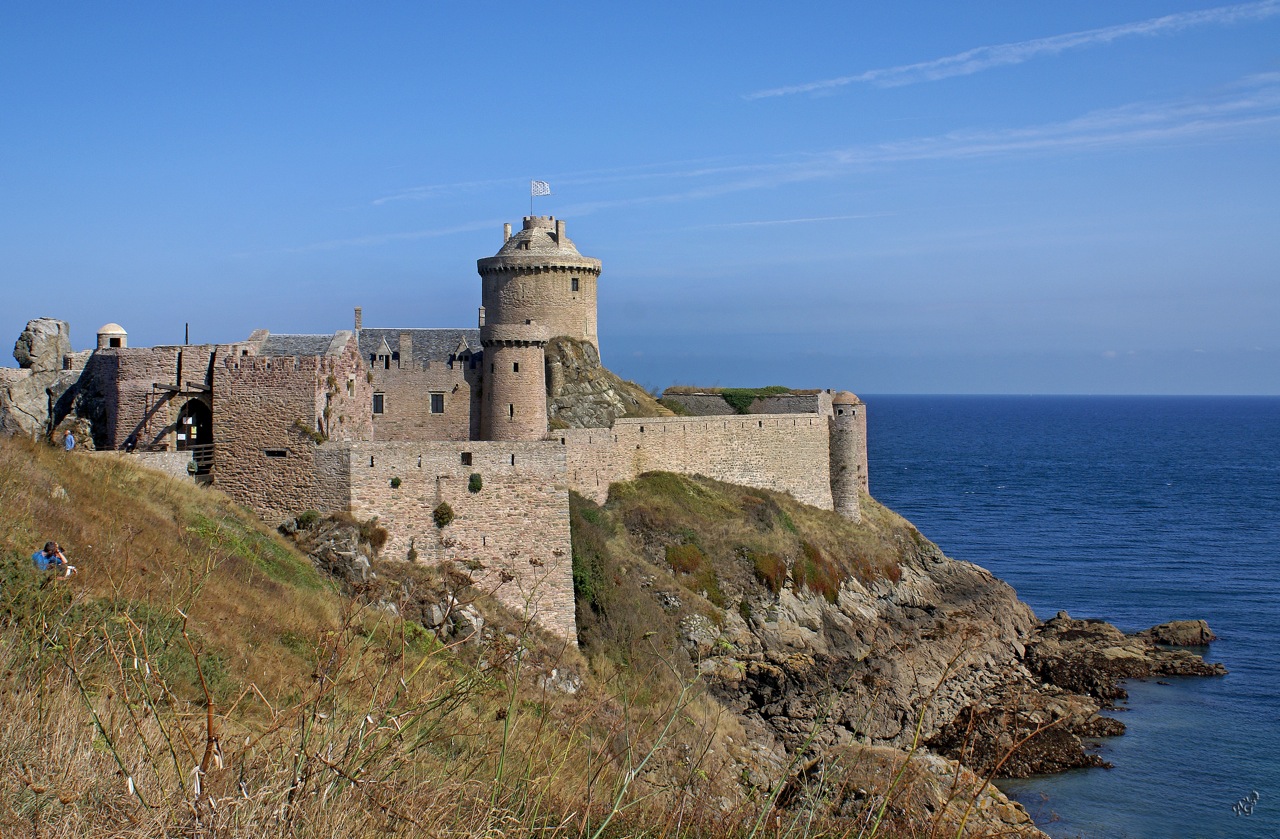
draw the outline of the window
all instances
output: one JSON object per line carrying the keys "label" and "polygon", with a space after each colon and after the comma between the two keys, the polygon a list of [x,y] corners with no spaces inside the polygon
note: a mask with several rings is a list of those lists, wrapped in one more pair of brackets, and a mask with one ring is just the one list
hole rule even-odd
{"label": "window", "polygon": [[468,466],[472,465],[472,452],[461,452],[461,465]]}
{"label": "window", "polygon": [[579,278],[571,278],[571,292],[579,292]]}
{"label": "window", "polygon": [[122,346],[120,338],[113,337],[109,339],[109,348],[121,348]]}
{"label": "window", "polygon": [[509,417],[513,418],[514,416],[514,404],[510,402],[509,407]]}
{"label": "window", "polygon": [[373,396],[373,401],[372,412],[375,414],[380,414],[384,413],[384,394],[380,393],[375,393]]}
{"label": "window", "polygon": [[434,414],[444,413],[444,393],[430,393],[430,412]]}
{"label": "window", "polygon": [[285,458],[288,454],[287,450],[281,449],[267,449],[263,451],[268,458]]}
{"label": "window", "polygon": [[513,362],[513,370],[514,374],[519,372],[519,363],[517,362]]}

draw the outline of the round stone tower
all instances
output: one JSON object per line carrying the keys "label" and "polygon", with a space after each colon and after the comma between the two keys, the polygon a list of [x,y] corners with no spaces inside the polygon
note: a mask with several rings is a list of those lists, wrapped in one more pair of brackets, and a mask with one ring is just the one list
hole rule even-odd
{"label": "round stone tower", "polygon": [[531,216],[523,219],[523,228],[512,235],[509,224],[505,226],[504,243],[496,255],[478,260],[478,271],[482,278],[482,324],[523,324],[530,320],[547,327],[550,337],[563,336],[592,343],[599,351],[597,332],[597,282],[601,269],[601,260],[582,256],[565,234],[565,222],[551,217]]}
{"label": "round stone tower", "polygon": [[830,462],[831,490],[835,511],[847,518],[857,521],[861,518],[859,496],[859,490],[865,492],[869,490],[867,463],[866,424],[865,405],[858,397],[847,391],[842,391],[833,396],[830,432]]}
{"label": "round stone tower", "polygon": [[548,427],[545,379],[544,350],[551,333],[546,327],[531,322],[518,324],[488,324],[480,329],[484,363],[483,394],[481,421],[481,438],[485,440],[539,440],[546,434]]}

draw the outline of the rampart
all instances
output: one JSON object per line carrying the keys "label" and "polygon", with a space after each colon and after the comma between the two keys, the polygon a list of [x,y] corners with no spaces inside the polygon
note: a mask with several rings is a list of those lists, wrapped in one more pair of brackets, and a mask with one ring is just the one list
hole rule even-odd
{"label": "rampart", "polygon": [[372,435],[372,420],[367,407],[372,393],[354,341],[350,341],[346,350],[337,356],[283,357],[239,356],[214,366],[214,403],[215,483],[242,504],[248,505],[269,521],[278,522],[305,510],[343,509],[347,505],[340,478],[327,473],[336,467],[331,458],[317,456],[318,445],[326,436],[335,440],[368,440]]}
{"label": "rampart", "polygon": [[830,441],[828,417],[815,414],[751,415],[617,419],[612,429],[567,429],[554,433],[565,449],[570,487],[601,504],[607,497],[609,483],[632,480],[643,472],[659,470],[701,475],[726,482],[789,493],[799,501],[824,509],[833,509],[830,476]]}
{"label": "rampart", "polygon": [[[504,605],[562,638],[576,638],[565,449],[558,441],[517,442],[445,441],[441,442],[366,442],[346,446],[350,513],[363,520],[376,516],[389,535],[383,556],[434,564],[452,559],[468,569],[480,588],[493,593]],[[452,511],[452,521],[439,528],[432,514],[444,502]]]}

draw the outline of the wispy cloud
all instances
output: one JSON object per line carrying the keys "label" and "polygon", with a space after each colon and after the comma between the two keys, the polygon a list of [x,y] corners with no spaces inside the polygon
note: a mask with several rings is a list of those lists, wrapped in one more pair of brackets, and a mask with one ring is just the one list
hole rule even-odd
{"label": "wispy cloud", "polygon": [[474,222],[458,225],[420,230],[377,234],[323,241],[286,249],[290,253],[303,253],[339,249],[339,248],[381,245],[399,241],[408,241],[435,238],[481,230],[498,228],[503,223],[499,220]]}
{"label": "wispy cloud", "polygon": [[956,54],[918,63],[869,70],[856,74],[757,91],[744,95],[745,99],[752,100],[826,91],[853,84],[871,84],[883,87],[901,86],[975,73],[994,67],[1019,64],[1038,57],[1056,55],[1067,51],[1108,44],[1127,38],[1165,35],[1199,27],[1261,20],[1280,15],[1280,0],[1261,1],[1169,15],[1130,23],[1006,44],[981,46]]}
{"label": "wispy cloud", "polygon": [[879,218],[894,215],[891,213],[873,213],[831,216],[749,221],[703,225],[696,226],[688,229],[720,229],[739,228],[772,227],[782,225],[806,224]]}
{"label": "wispy cloud", "polygon": [[[1090,112],[1070,120],[1016,128],[957,131],[883,143],[869,143],[793,154],[672,162],[617,169],[563,174],[560,181],[587,184],[641,182],[641,191],[598,191],[606,197],[559,207],[558,215],[577,217],[619,208],[681,203],[817,180],[848,177],[872,169],[919,162],[1059,154],[1139,148],[1176,143],[1219,143],[1252,136],[1274,136],[1280,132],[1280,73],[1263,73],[1239,79],[1212,95],[1169,102],[1148,102]],[[321,242],[292,249],[301,252],[376,245],[464,233],[500,226],[501,219],[413,231],[378,234]],[[742,227],[813,223],[870,217],[863,215],[734,222],[715,227]]]}

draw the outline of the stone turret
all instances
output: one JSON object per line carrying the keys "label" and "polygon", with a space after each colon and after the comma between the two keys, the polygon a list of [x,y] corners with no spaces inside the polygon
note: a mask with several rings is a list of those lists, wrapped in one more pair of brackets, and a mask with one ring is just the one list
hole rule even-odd
{"label": "stone turret", "polygon": [[127,332],[118,324],[113,322],[103,325],[97,332],[97,349],[127,348]]}
{"label": "stone turret", "polygon": [[855,522],[861,518],[859,492],[869,492],[867,458],[865,405],[858,397],[846,390],[833,396],[830,432],[830,467],[832,499],[835,511]]}
{"label": "stone turret", "polygon": [[486,368],[484,372],[481,435],[482,439],[503,441],[522,440],[539,440],[546,434],[548,426],[546,396],[544,350],[551,333],[545,326],[531,322],[519,324],[488,324],[481,329],[481,341]]}
{"label": "stone turret", "polygon": [[504,242],[496,256],[478,259],[478,271],[482,278],[482,316],[486,324],[521,324],[532,321],[547,327],[550,337],[563,336],[590,343],[599,350],[597,331],[597,281],[602,268],[600,260],[582,256],[565,233],[565,221],[543,216],[530,216],[523,219],[523,229],[511,234],[509,224],[504,229]]}

